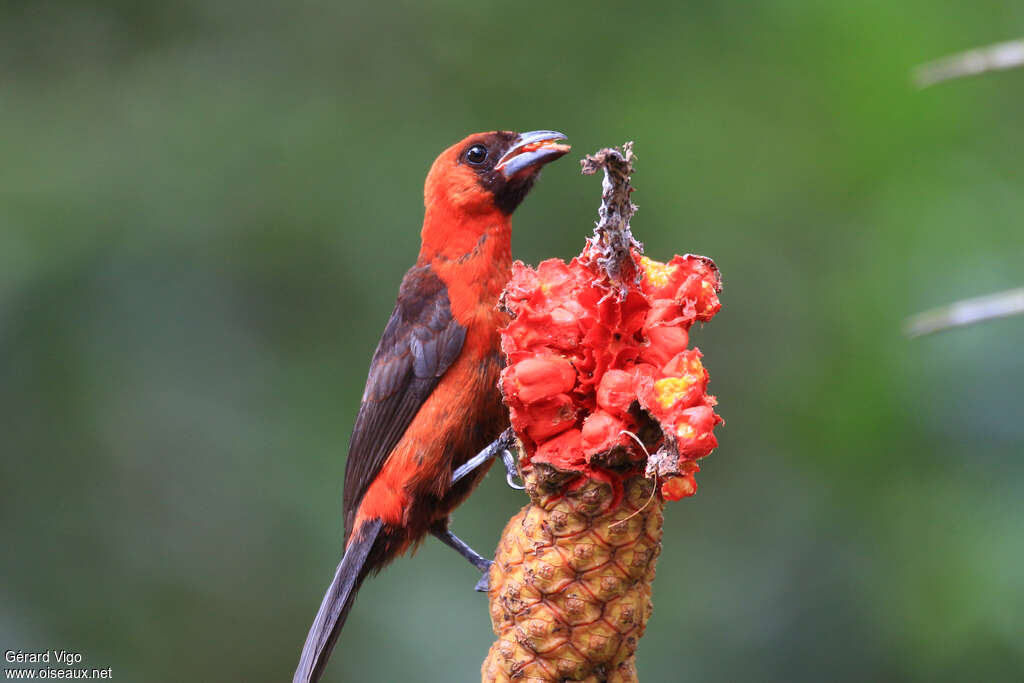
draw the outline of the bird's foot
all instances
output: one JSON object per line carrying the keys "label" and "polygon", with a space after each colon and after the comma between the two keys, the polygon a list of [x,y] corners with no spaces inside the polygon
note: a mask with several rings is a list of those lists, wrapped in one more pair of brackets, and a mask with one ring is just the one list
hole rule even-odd
{"label": "bird's foot", "polygon": [[524,490],[525,486],[521,481],[517,465],[515,456],[509,448],[504,448],[501,452],[502,461],[506,470],[506,481],[509,487],[518,490]]}
{"label": "bird's foot", "polygon": [[469,474],[487,463],[499,454],[506,470],[506,482],[512,489],[522,490],[526,487],[521,482],[515,455],[512,450],[516,442],[516,438],[513,430],[509,428],[502,433],[498,438],[473,457],[457,468],[453,473],[451,483],[453,485]]}

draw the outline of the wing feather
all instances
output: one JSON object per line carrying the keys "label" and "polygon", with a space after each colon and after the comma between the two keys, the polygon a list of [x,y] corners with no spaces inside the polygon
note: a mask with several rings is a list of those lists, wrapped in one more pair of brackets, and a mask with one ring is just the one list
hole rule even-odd
{"label": "wing feather", "polygon": [[350,534],[359,505],[366,491],[403,435],[422,405],[460,353],[465,340],[466,330],[452,315],[446,285],[428,265],[411,268],[404,277],[396,304],[372,360],[365,390],[350,442],[346,469],[343,502],[346,539]]}

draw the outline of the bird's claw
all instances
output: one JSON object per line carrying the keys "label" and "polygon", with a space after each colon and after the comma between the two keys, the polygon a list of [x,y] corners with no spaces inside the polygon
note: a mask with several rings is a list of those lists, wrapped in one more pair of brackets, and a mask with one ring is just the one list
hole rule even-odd
{"label": "bird's claw", "polygon": [[482,576],[474,586],[474,591],[485,593],[489,592],[490,587],[489,576],[489,566],[494,563],[489,561],[488,569],[483,572]]}
{"label": "bird's claw", "polygon": [[504,449],[501,453],[501,458],[506,470],[506,480],[509,487],[518,490],[524,490],[525,486],[522,482],[519,476],[518,468],[516,463],[514,454],[508,449]]}

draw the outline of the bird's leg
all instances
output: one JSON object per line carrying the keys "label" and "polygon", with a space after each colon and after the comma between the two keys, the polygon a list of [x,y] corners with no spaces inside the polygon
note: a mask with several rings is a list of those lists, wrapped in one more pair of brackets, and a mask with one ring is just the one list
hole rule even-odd
{"label": "bird's leg", "polygon": [[467,544],[456,536],[447,528],[440,529],[436,526],[431,529],[432,534],[444,543],[455,550],[477,568],[480,572],[485,572],[489,569],[491,562],[477,553]]}
{"label": "bird's leg", "polygon": [[[509,427],[498,438],[454,471],[451,480],[452,485],[499,455],[506,470],[506,481],[510,487],[521,490],[525,487],[518,482],[518,469],[511,449],[515,443],[514,431]],[[481,571],[483,575],[476,585],[475,590],[479,592],[487,592],[489,588],[489,569],[492,562],[479,554],[447,528],[447,520],[431,525],[431,534],[456,551]]]}
{"label": "bird's leg", "polygon": [[489,588],[489,570],[492,562],[476,552],[467,544],[452,533],[447,527],[446,521],[439,523],[435,523],[431,528],[431,534],[456,551],[476,567],[483,575],[473,589],[479,592],[487,592]]}
{"label": "bird's leg", "polygon": [[506,469],[506,481],[511,488],[521,490],[525,487],[518,481],[519,475],[514,456],[511,449],[515,442],[515,436],[513,431],[510,427],[502,433],[498,438],[465,463],[456,469],[453,473],[451,483],[454,484],[499,454]]}

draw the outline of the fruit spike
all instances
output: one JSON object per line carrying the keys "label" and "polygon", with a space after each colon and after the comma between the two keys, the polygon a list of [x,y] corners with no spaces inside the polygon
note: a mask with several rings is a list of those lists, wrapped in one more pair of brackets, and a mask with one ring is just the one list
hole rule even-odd
{"label": "fruit spike", "polygon": [[551,258],[533,269],[517,261],[500,302],[512,319],[500,334],[507,363],[501,377],[501,387],[518,441],[519,465],[531,502],[506,525],[491,570],[489,600],[493,628],[498,637],[481,669],[483,683],[588,681],[592,683],[637,681],[634,652],[651,613],[651,583],[661,544],[664,502],[694,495],[698,462],[717,446],[714,428],[723,421],[714,411],[717,400],[707,393],[709,378],[698,349],[688,347],[692,324],[709,321],[719,310],[720,275],[711,259],[694,255],[676,256],[664,264],[645,257],[628,224],[636,208],[630,201],[633,154],[628,144],[621,151],[605,149],[584,161],[584,173],[604,169],[600,220],[580,255],[568,263]]}

